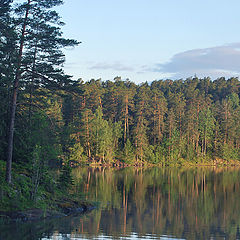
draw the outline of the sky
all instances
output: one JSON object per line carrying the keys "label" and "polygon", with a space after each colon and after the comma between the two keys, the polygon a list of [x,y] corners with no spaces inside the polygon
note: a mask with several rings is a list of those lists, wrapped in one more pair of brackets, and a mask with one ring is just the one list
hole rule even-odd
{"label": "sky", "polygon": [[127,78],[136,83],[149,82],[161,79],[185,79],[192,76],[217,78],[222,76],[229,77],[240,76],[240,21],[239,14],[240,0],[138,0],[65,0],[64,4],[56,9],[66,24],[62,29],[65,37],[75,39],[82,42],[78,47],[65,49],[66,61],[64,68],[66,73],[72,75],[75,80],[81,78],[85,81],[92,79],[112,80],[117,76]]}

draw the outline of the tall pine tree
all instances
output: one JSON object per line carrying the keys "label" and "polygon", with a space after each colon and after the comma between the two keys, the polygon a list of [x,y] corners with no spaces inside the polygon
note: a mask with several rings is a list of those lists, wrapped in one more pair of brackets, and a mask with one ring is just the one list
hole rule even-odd
{"label": "tall pine tree", "polygon": [[62,33],[59,27],[62,23],[58,14],[50,9],[63,3],[62,0],[29,0],[17,6],[14,10],[14,21],[17,34],[20,29],[20,34],[17,38],[17,47],[15,50],[17,57],[13,87],[8,136],[7,164],[6,171],[6,181],[11,184],[12,155],[13,157],[13,141],[15,121],[17,102],[19,89],[31,82],[31,95],[33,83],[38,85],[36,86],[44,86],[42,85],[53,87],[64,85],[65,77],[60,67],[64,61],[64,56],[61,50],[62,47],[78,45],[77,41],[65,39],[62,37]]}

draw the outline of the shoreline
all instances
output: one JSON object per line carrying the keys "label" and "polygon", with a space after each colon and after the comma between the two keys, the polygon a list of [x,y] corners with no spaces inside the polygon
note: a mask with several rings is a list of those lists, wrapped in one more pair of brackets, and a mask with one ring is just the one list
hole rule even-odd
{"label": "shoreline", "polygon": [[[182,159],[177,160],[173,162],[167,161],[158,163],[140,162],[130,163],[125,163],[118,160],[115,162],[108,162],[110,163],[104,162],[106,163],[100,162],[92,162],[90,161],[85,164],[82,166],[93,167],[91,168],[100,167],[107,167],[112,168],[119,169],[127,167],[178,167],[193,166],[200,167],[198,166],[209,167],[240,167],[240,161],[236,160],[226,160],[219,158],[214,158],[216,159],[208,160],[190,161]],[[70,167],[78,167],[83,165],[77,163],[76,162],[76,166],[73,162]]]}
{"label": "shoreline", "polygon": [[66,217],[74,215],[81,215],[89,212],[95,209],[96,207],[93,203],[84,201],[74,201],[69,199],[68,201],[56,203],[56,208],[54,209],[32,208],[24,210],[2,211],[1,209],[0,214],[0,218],[4,223],[19,222],[34,221],[53,218],[57,218]]}

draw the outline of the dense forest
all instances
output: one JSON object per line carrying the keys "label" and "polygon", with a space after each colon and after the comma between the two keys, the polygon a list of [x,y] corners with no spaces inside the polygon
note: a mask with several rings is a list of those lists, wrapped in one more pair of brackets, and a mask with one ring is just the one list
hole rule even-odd
{"label": "dense forest", "polygon": [[[208,78],[201,79],[195,78],[174,81],[170,80],[161,80],[137,85],[127,80],[123,82],[119,77],[112,81],[91,80],[85,83],[81,80],[73,81],[53,90],[41,85],[35,85],[31,90],[27,87],[20,88],[16,120],[16,127],[14,149],[14,161],[29,161],[38,154],[40,159],[52,160],[57,159],[62,162],[68,161],[85,162],[99,162],[113,163],[119,160],[129,164],[148,162],[153,163],[163,163],[180,161],[182,159],[194,162],[219,158],[230,160],[239,160],[240,128],[239,80],[235,78],[226,79],[222,78],[212,81]],[[7,114],[9,87],[3,85],[3,91],[1,95],[1,103],[6,114],[2,115],[1,121],[7,126],[8,121]],[[2,158],[4,157],[5,141],[1,145]],[[3,140],[6,135],[6,127],[1,131]]]}
{"label": "dense forest", "polygon": [[[212,81],[208,78],[200,79],[195,77],[184,80],[161,80],[138,85],[128,80],[123,81],[118,77],[113,81],[90,80],[85,83],[81,80],[71,81],[51,90],[42,85],[27,86],[20,88],[17,112],[14,148],[14,162],[28,162],[35,156],[46,161],[57,160],[63,162],[99,162],[112,163],[120,161],[130,164],[143,163],[165,163],[181,161],[182,159],[194,162],[219,158],[228,160],[240,158],[239,146],[240,142],[240,127],[239,80],[235,78],[226,79],[222,78]],[[3,126],[1,130],[2,137],[1,148],[2,159],[4,159],[6,144],[6,132],[8,120],[8,104],[9,86],[3,85],[1,95],[1,104],[5,114],[1,115]],[[26,86],[32,82],[25,82]]]}
{"label": "dense forest", "polygon": [[187,161],[194,163],[219,159],[228,160],[240,160],[240,116],[239,89],[240,83],[238,78],[220,78],[213,81],[208,77],[200,79],[195,76],[184,80],[159,80],[138,84],[117,77],[111,81],[104,81],[92,79],[85,82],[81,79],[72,80],[71,76],[66,75],[62,69],[65,58],[61,48],[78,46],[79,42],[62,37],[61,27],[63,23],[57,12],[51,9],[63,3],[61,0],[30,0],[16,5],[15,1],[1,0],[0,17],[0,123],[0,149],[1,169],[6,172],[6,182],[11,183],[12,161],[16,168],[23,167],[31,172],[33,189],[32,196],[41,181],[47,168],[52,164],[66,165],[73,163],[133,164],[137,165],[148,164],[163,164],[180,163]]}

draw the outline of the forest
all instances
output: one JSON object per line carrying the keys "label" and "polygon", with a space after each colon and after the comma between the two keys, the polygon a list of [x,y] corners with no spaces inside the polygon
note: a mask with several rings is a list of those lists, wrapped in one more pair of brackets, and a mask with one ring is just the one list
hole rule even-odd
{"label": "forest", "polygon": [[[158,164],[164,165],[188,163],[213,163],[219,158],[227,164],[232,160],[240,160],[240,126],[239,79],[234,77],[227,79],[223,77],[213,80],[208,77],[204,78],[192,77],[186,79],[172,80],[158,80],[137,84],[127,79],[122,79],[118,76],[111,80],[92,79],[88,81],[74,80],[62,70],[65,59],[63,48],[77,46],[80,42],[70,39],[65,39],[61,30],[63,23],[57,12],[53,8],[63,3],[62,0],[30,0],[15,5],[15,1],[1,0],[0,17],[0,146],[0,154],[1,182],[12,183],[12,167],[19,172],[31,172],[31,194],[35,197],[39,184],[49,181],[45,179],[50,167],[56,165],[60,167],[75,164],[137,165]],[[6,170],[6,181],[3,175]]]}
{"label": "forest", "polygon": [[[169,163],[183,160],[193,162],[199,162],[207,160],[212,161],[217,158],[228,160],[239,160],[240,126],[239,80],[235,78],[226,79],[222,78],[212,81],[208,78],[201,79],[191,78],[184,80],[161,80],[138,85],[127,80],[116,79],[113,81],[90,80],[85,83],[81,80],[69,82],[62,87],[53,90],[40,86],[35,85],[30,94],[28,87],[19,90],[19,103],[16,116],[16,129],[14,147],[14,161],[28,162],[35,156],[48,161],[55,160],[62,162],[67,162],[71,161],[80,163],[89,162],[114,163],[120,161],[128,164],[145,163]],[[1,94],[1,109],[5,109],[5,114],[1,116],[3,124],[1,131],[3,140],[6,135],[8,96],[8,88],[3,86]],[[4,159],[5,140],[1,144],[2,159]]]}

